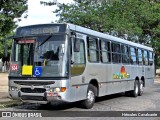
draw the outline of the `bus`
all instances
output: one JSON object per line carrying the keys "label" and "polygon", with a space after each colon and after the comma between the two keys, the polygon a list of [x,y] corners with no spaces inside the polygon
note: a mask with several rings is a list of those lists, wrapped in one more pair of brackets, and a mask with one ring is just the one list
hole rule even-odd
{"label": "bus", "polygon": [[93,107],[96,97],[98,97],[123,92],[129,96],[136,97],[142,95],[145,87],[153,85],[154,81],[154,52],[153,48],[129,41],[79,26],[67,23],[60,24],[42,24],[26,26],[17,28],[17,29],[13,38],[10,68],[10,72],[8,77],[9,81],[9,94],[11,98],[21,100],[25,103],[47,104],[57,102],[55,101],[73,102],[77,102],[79,101],[84,108],[89,109]]}

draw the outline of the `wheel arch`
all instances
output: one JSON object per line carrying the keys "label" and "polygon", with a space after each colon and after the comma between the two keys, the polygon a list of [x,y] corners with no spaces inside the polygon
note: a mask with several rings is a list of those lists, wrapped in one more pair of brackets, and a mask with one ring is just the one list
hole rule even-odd
{"label": "wheel arch", "polygon": [[100,95],[99,94],[99,88],[98,81],[95,79],[91,79],[89,83],[90,84],[91,84],[97,88],[96,96]]}
{"label": "wheel arch", "polygon": [[139,82],[139,77],[137,75],[135,79],[136,80]]}

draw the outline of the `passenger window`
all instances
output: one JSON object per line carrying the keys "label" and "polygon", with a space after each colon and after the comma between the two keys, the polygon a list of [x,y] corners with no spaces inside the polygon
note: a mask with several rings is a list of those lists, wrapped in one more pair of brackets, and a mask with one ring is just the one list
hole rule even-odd
{"label": "passenger window", "polygon": [[93,62],[98,62],[99,60],[98,50],[98,46],[97,39],[91,38],[92,37],[87,37],[88,53],[88,61]]}
{"label": "passenger window", "polygon": [[[80,48],[79,52],[74,52],[74,50],[72,50],[71,55],[72,56],[71,63],[71,75],[79,75],[83,73],[85,68],[85,62],[86,64],[85,57],[85,50],[84,41],[82,40],[80,40]],[[72,49],[74,49],[74,45],[72,41]]]}
{"label": "passenger window", "polygon": [[145,50],[143,53],[143,57],[144,65],[148,65],[149,61],[148,63],[148,51]]}
{"label": "passenger window", "polygon": [[149,52],[149,65],[153,65],[153,52]]}
{"label": "passenger window", "polygon": [[120,44],[116,43],[112,43],[111,45],[112,51],[112,62],[115,63],[121,63],[121,55]]}
{"label": "passenger window", "polygon": [[140,49],[138,49],[138,61],[139,65],[143,65],[142,56],[142,50]]}
{"label": "passenger window", "polygon": [[122,59],[122,63],[124,63],[128,64],[129,62],[129,53],[128,46],[124,45],[121,45],[121,49]]}
{"label": "passenger window", "polygon": [[133,64],[137,64],[136,49],[137,48],[131,47],[130,48],[130,63]]}
{"label": "passenger window", "polygon": [[101,62],[105,63],[110,62],[111,62],[111,58],[110,47],[110,42],[108,41],[100,40],[100,57],[101,55],[100,59],[101,57]]}

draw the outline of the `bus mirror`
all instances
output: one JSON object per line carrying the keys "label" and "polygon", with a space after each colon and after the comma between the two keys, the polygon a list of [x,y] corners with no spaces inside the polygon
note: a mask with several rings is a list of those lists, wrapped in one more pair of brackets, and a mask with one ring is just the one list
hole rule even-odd
{"label": "bus mirror", "polygon": [[75,39],[74,46],[74,52],[79,52],[80,50],[80,40],[79,39]]}

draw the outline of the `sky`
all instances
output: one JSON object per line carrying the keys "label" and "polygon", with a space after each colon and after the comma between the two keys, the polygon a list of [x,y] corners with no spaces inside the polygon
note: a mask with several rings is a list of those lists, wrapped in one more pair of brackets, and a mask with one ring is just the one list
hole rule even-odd
{"label": "sky", "polygon": [[[46,1],[44,2],[54,1],[52,0],[28,0],[28,14],[27,12],[28,16],[26,20],[24,17],[23,19],[24,15],[22,15],[22,21],[18,23],[19,26],[23,26],[36,24],[47,23],[56,22],[54,21],[59,19],[55,16],[57,15],[52,12],[53,11],[57,8],[54,4],[54,6],[45,6],[40,4],[40,1]],[[70,3],[74,1],[72,0],[57,0],[57,2],[62,3]]]}

